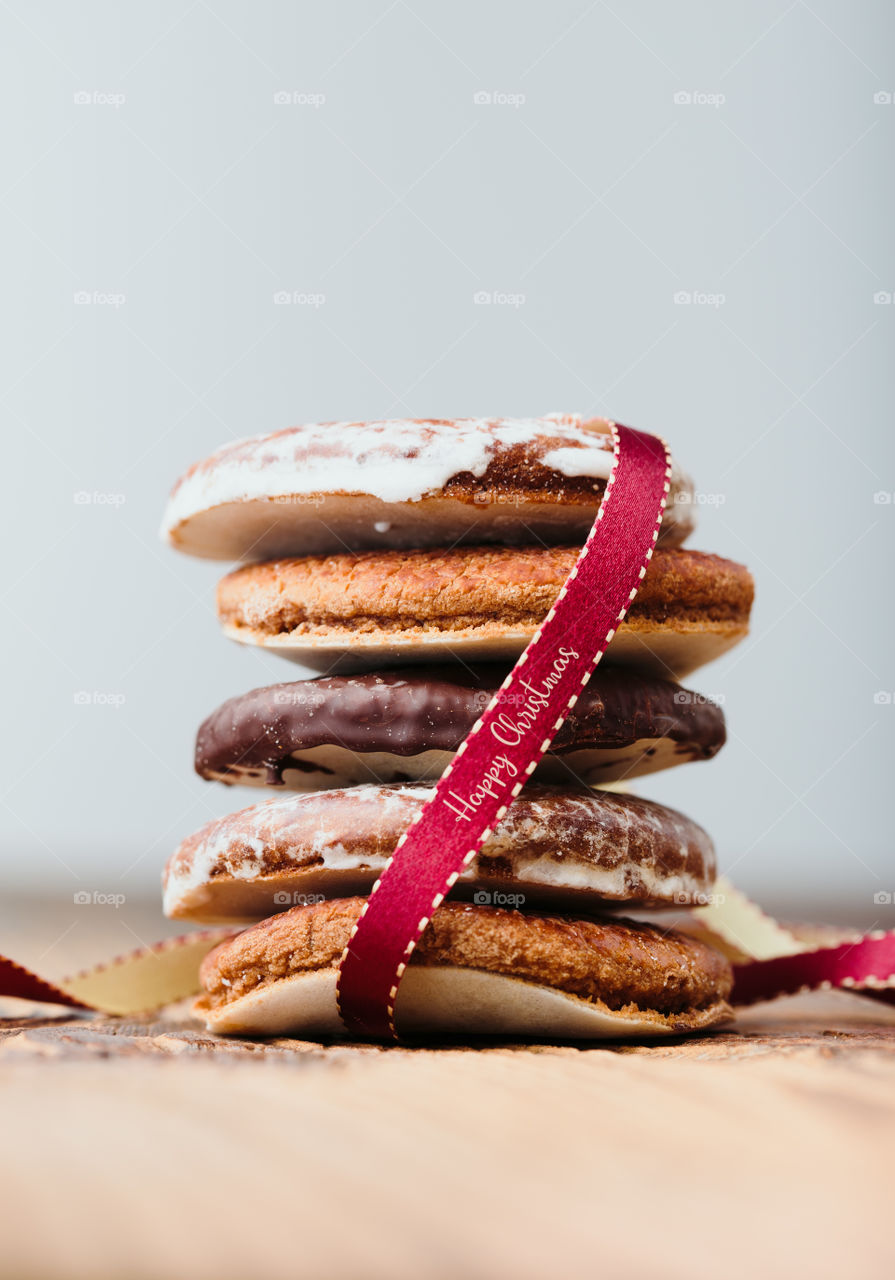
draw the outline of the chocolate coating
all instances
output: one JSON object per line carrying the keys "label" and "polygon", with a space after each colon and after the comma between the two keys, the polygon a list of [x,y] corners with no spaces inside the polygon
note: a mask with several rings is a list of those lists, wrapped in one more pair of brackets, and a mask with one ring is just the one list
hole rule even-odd
{"label": "chocolate coating", "polygon": [[[386,752],[407,758],[429,750],[456,751],[503,681],[508,669],[500,664],[480,664],[474,669],[429,667],[283,683],[254,690],[225,702],[202,723],[196,739],[195,769],[203,777],[215,777],[246,768],[264,769],[270,785],[282,785],[283,768],[303,768],[294,753],[334,743],[357,753]],[[723,712],[717,705],[668,681],[644,677],[631,670],[600,666],[594,673],[555,739],[550,752],[560,756],[576,750],[626,747],[645,739],[670,739],[679,754],[695,759],[709,759],[723,746],[726,737]]]}

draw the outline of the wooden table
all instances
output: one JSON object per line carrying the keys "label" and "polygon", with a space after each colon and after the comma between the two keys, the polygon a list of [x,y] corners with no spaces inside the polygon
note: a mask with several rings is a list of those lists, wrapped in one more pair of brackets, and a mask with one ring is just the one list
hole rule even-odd
{"label": "wooden table", "polygon": [[891,1154],[895,1146],[895,1012],[851,994],[791,999],[751,1011],[731,1030],[654,1047],[443,1046],[417,1049],[222,1040],[207,1034],[180,1008],[160,1022],[61,1017],[0,1021],[0,1126],[4,1147],[2,1276],[12,1278],[241,1277],[383,1277],[598,1277],[889,1276],[895,1273]]}

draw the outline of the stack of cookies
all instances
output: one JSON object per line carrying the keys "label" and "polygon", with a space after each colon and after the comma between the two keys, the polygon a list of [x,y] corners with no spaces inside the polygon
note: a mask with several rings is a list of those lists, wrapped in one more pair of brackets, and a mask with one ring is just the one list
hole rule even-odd
{"label": "stack of cookies", "polygon": [[[202,557],[243,562],[218,585],[218,612],[225,636],[290,658],[321,675],[250,690],[223,703],[198,729],[195,763],[201,777],[229,785],[270,789],[273,796],[204,826],[176,849],[163,875],[165,911],[176,919],[250,926],[211,952],[203,964],[200,1008],[210,1029],[221,1033],[326,1036],[340,1033],[335,981],[340,958],[366,898],[406,828],[556,599],[595,517],[614,458],[610,423],[553,414],[547,418],[317,424],[230,444],[189,470],[172,490],[163,533],[178,550]],[[693,527],[694,497],[690,480],[675,467],[658,546],[628,616],[536,772],[433,917],[411,960],[395,1006],[399,1032],[512,1034],[549,1038],[649,1035],[705,1028],[728,1016],[731,972],[725,959],[696,938],[641,919],[646,914],[704,904],[715,879],[714,849],[707,833],[682,814],[619,788],[631,778],[716,754],[726,740],[722,710],[677,682],[737,643],[747,632],[753,581],[744,566],[681,546]]]}

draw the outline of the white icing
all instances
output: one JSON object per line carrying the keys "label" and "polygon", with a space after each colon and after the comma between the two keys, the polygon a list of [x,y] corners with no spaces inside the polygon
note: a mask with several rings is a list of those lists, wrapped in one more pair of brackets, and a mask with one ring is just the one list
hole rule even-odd
{"label": "white icing", "polygon": [[604,449],[556,448],[544,453],[541,460],[544,465],[568,476],[578,476],[585,475],[597,478],[608,479],[613,463],[613,453]]}
{"label": "white icing", "polygon": [[169,532],[190,516],[225,503],[337,492],[367,494],[386,502],[409,502],[441,489],[453,475],[466,471],[482,476],[497,450],[527,443],[537,455],[539,437],[567,442],[544,453],[558,461],[545,463],[570,476],[608,477],[612,461],[612,436],[584,424],[580,415],[558,415],[543,419],[460,419],[447,425],[430,421],[393,420],[367,423],[351,422],[306,425],[226,445],[186,475],[173,491],[165,515],[162,532]]}

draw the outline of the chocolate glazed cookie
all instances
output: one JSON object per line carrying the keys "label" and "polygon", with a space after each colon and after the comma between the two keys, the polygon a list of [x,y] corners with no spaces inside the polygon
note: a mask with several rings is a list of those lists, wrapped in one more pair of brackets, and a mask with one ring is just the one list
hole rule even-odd
{"label": "chocolate glazed cookie", "polygon": [[[503,681],[507,669],[501,664],[480,664],[473,668],[437,666],[285,683],[254,690],[225,702],[204,721],[196,738],[195,769],[202,777],[230,784],[286,786],[299,792],[371,782],[436,781]],[[725,742],[724,712],[709,699],[666,680],[644,677],[629,669],[598,667],[537,770],[538,781],[604,783],[714,756]]]}

